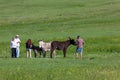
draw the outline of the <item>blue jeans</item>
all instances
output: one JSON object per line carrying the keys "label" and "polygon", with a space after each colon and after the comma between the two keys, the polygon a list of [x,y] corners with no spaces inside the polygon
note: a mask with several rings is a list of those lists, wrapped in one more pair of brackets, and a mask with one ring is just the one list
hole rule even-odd
{"label": "blue jeans", "polygon": [[77,48],[76,51],[76,53],[82,53],[83,49],[84,48]]}
{"label": "blue jeans", "polygon": [[20,52],[20,50],[18,46],[16,49],[16,57],[19,58]]}

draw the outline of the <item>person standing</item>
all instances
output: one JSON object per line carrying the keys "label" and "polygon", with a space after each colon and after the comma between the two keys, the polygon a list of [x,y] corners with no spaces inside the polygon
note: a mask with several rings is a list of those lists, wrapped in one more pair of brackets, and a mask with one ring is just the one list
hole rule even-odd
{"label": "person standing", "polygon": [[11,56],[12,58],[16,58],[16,51],[17,45],[14,40],[14,39],[13,37],[10,43],[11,52]]}
{"label": "person standing", "polygon": [[15,39],[16,45],[17,43],[16,53],[16,57],[19,58],[20,52],[20,44],[21,42],[19,38],[19,35],[16,35],[14,41]]}
{"label": "person standing", "polygon": [[31,55],[31,51],[32,43],[31,39],[28,39],[26,43],[26,54],[27,58],[31,57],[29,58],[33,57]]}
{"label": "person standing", "polygon": [[76,40],[77,45],[76,52],[76,58],[78,58],[78,53],[80,53],[80,59],[82,60],[83,49],[84,41],[81,37],[80,39],[80,36],[77,36],[77,42]]}

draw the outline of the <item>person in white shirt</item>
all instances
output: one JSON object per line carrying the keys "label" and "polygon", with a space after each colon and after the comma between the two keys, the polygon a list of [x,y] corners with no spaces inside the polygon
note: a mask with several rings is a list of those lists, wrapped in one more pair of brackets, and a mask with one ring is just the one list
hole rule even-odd
{"label": "person in white shirt", "polygon": [[16,58],[16,51],[17,45],[14,40],[14,39],[13,37],[10,43],[11,53],[12,53],[11,56],[12,58]]}
{"label": "person in white shirt", "polygon": [[20,44],[21,42],[19,38],[19,35],[16,35],[14,40],[17,45],[16,52],[16,57],[19,58],[20,52]]}

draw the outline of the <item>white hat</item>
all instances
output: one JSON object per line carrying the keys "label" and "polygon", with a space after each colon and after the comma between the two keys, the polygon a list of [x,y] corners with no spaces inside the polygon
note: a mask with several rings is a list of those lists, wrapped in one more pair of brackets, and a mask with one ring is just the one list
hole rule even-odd
{"label": "white hat", "polygon": [[19,37],[18,33],[16,36]]}

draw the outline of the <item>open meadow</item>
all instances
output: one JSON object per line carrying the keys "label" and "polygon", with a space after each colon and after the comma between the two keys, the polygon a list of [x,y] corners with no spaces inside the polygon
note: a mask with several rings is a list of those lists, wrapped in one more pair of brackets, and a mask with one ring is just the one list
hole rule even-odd
{"label": "open meadow", "polygon": [[[0,0],[0,80],[120,80],[120,16],[120,0]],[[75,54],[76,46],[71,45],[67,51],[67,57],[63,59],[63,51],[57,51],[56,58],[50,59],[50,52],[47,52],[47,58],[40,58],[39,55],[35,59],[32,51],[32,58],[26,58],[26,53],[25,42],[30,38],[35,45],[38,45],[38,40],[42,40],[47,42],[52,41],[58,40],[59,41],[63,41],[68,40],[68,36],[76,40],[77,35],[80,35],[85,41],[84,49],[83,54],[83,60],[75,59]],[[20,48],[21,52],[20,53],[20,58],[13,59],[11,56],[10,44],[11,38],[15,36],[18,33],[22,42]]]}

